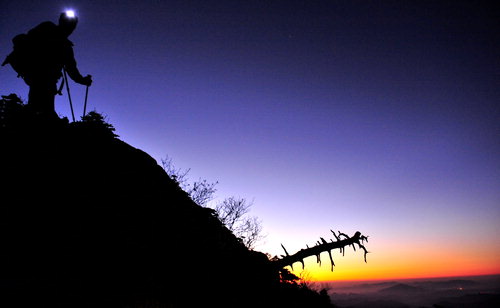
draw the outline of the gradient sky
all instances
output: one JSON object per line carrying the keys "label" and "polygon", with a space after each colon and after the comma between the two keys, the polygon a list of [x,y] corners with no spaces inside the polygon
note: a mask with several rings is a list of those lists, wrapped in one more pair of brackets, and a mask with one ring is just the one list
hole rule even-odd
{"label": "gradient sky", "polygon": [[[362,253],[349,251],[343,259],[335,252],[337,268],[331,273],[326,253],[320,268],[311,257],[305,268],[318,280],[405,278],[500,273],[500,25],[500,12],[486,1],[263,1],[211,0],[195,1],[52,1],[2,0],[0,4],[0,56],[10,53],[12,37],[46,20],[56,21],[63,8],[75,8],[80,24],[70,39],[75,43],[75,54],[82,74],[93,74],[94,83],[89,92],[89,107],[106,115],[124,141],[149,153],[158,161],[168,155],[178,168],[191,168],[190,178],[219,181],[217,197],[241,196],[254,201],[251,214],[260,217],[267,237],[257,250],[282,255],[280,242],[291,252],[315,243],[320,236],[330,238],[330,228],[352,234],[358,230],[370,236],[368,262],[364,264]],[[26,100],[28,89],[9,66],[0,69],[0,94],[18,93]],[[84,87],[72,83],[72,93],[77,115],[83,109]],[[58,114],[70,116],[66,95],[55,100]]]}

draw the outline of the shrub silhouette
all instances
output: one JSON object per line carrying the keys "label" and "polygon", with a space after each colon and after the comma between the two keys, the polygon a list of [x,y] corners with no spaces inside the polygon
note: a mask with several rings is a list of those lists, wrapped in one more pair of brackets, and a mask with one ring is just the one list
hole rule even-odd
{"label": "shrub silhouette", "polygon": [[5,129],[3,130],[13,127],[21,121],[21,113],[24,111],[25,105],[21,99],[15,94],[5,95],[7,96],[1,95],[0,105],[0,128]]}
{"label": "shrub silhouette", "polygon": [[95,111],[92,111],[83,116],[80,122],[76,122],[73,124],[84,127],[89,133],[95,136],[115,137],[119,136],[114,133],[115,129],[112,124],[107,123],[104,116],[100,114]]}

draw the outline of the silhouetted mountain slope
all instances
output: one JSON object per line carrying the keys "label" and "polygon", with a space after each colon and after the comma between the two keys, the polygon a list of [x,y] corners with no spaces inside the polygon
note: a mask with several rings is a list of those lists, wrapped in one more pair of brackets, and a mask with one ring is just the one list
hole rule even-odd
{"label": "silhouetted mountain slope", "polygon": [[116,138],[111,129],[95,114],[85,122],[68,123],[64,121],[43,119],[21,108],[3,112],[0,121],[0,169],[2,173],[0,228],[1,247],[0,256],[0,283],[1,301],[9,301],[9,306],[58,307],[142,307],[148,305],[158,307],[238,307],[297,306],[307,303],[311,307],[329,304],[315,292],[283,285],[279,281],[279,275],[264,254],[248,250],[213,214],[211,210],[197,206],[148,154]]}
{"label": "silhouetted mountain slope", "polygon": [[422,288],[408,285],[403,283],[399,283],[395,285],[387,288],[381,289],[383,290],[378,291],[378,293],[388,294],[395,293],[402,293],[404,292],[405,294],[412,293],[410,294],[420,293],[424,291]]}

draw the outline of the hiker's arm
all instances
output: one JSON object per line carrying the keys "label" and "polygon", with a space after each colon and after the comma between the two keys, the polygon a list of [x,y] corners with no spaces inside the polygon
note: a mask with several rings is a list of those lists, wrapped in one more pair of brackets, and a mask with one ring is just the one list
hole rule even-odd
{"label": "hiker's arm", "polygon": [[65,65],[64,66],[66,71],[73,80],[78,83],[81,84],[85,85],[90,86],[92,82],[91,76],[89,74],[85,77],[82,76],[77,67],[77,65],[76,61],[74,57],[73,49],[70,47],[71,48],[67,48],[66,53]]}

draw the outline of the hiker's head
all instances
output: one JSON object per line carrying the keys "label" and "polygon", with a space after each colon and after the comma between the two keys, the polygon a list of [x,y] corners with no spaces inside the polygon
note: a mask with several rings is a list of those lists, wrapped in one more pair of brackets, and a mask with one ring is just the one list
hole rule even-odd
{"label": "hiker's head", "polygon": [[75,29],[78,22],[78,18],[76,16],[73,11],[68,11],[61,13],[61,14],[59,18],[59,26],[61,29],[64,35],[69,36]]}

